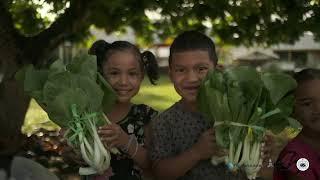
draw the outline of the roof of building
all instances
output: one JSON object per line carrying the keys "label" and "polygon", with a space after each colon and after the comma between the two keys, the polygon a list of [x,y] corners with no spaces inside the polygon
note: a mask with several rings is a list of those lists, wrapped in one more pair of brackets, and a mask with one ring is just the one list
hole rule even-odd
{"label": "roof of building", "polygon": [[246,54],[242,56],[237,57],[236,60],[247,61],[252,61],[256,60],[254,61],[269,60],[274,60],[279,58],[277,56],[269,55],[265,53],[258,51],[253,51],[253,52]]}
{"label": "roof of building", "polygon": [[315,40],[313,35],[311,34],[305,33],[304,35],[300,37],[298,41],[297,41],[293,44],[291,44],[281,43],[272,47],[274,51],[286,51],[290,50],[294,51],[309,50],[320,50],[320,41],[317,41]]}

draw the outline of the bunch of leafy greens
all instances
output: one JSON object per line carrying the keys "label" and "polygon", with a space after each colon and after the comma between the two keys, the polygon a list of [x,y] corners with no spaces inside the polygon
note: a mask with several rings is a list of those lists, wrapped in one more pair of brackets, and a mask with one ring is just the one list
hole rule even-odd
{"label": "bunch of leafy greens", "polygon": [[[82,157],[90,167],[78,169],[80,174],[85,175],[104,172],[110,166],[110,153],[106,150],[97,133],[97,127],[110,122],[104,115],[104,111],[110,110],[116,99],[116,96],[112,89],[104,79],[97,71],[97,64],[95,59],[87,57],[73,59],[70,64],[64,65],[62,60],[55,61],[48,69],[35,69],[32,65],[28,65],[16,74],[16,79],[22,83],[25,92],[37,101],[40,106],[45,110],[52,121],[61,127],[67,129],[65,136],[71,146],[81,151]],[[112,152],[117,153],[117,149],[111,149]]]}
{"label": "bunch of leafy greens", "polygon": [[[249,179],[254,179],[261,166],[262,161],[260,155],[261,144],[267,130],[277,133],[281,132],[284,128],[291,125],[297,128],[299,124],[293,119],[289,117],[292,113],[294,100],[293,91],[297,85],[295,80],[287,74],[266,72],[263,73],[257,72],[254,68],[243,66],[226,69],[225,71],[218,70],[210,71],[201,86],[198,95],[198,104],[200,111],[204,113],[212,126],[214,127],[215,131],[216,140],[219,146],[229,149],[229,154],[223,158],[230,169],[236,170],[243,165]],[[211,159],[214,164],[217,159]]]}

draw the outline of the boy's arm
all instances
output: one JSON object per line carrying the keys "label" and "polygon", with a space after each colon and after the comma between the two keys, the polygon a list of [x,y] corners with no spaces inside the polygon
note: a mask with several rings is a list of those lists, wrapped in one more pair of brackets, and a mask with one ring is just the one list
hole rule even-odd
{"label": "boy's arm", "polygon": [[199,161],[212,157],[215,148],[214,145],[214,139],[213,130],[209,129],[201,135],[196,144],[195,144],[189,149],[185,151],[180,154],[173,157],[163,158],[158,159],[160,160],[155,160],[152,164],[153,171],[155,175],[158,179],[176,179],[183,176],[190,170],[196,166]]}
{"label": "boy's arm", "polygon": [[175,157],[163,159],[157,161],[152,164],[153,171],[157,179],[162,179],[173,180],[178,178],[184,175],[190,170],[200,161],[200,157],[190,148],[190,149],[186,151]]}

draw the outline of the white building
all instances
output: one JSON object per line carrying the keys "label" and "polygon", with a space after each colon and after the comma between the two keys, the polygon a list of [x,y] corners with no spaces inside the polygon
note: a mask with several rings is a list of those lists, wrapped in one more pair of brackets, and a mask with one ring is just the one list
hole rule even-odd
{"label": "white building", "polygon": [[[266,56],[270,56],[270,61],[266,61],[264,58],[262,62],[260,57],[260,64],[255,62],[259,61],[259,58],[253,59],[251,58],[252,61],[251,64],[258,64],[263,66],[264,62],[267,66],[269,62],[270,63],[276,63],[281,69],[288,70],[297,70],[304,67],[309,67],[320,68],[320,42],[315,41],[313,34],[305,33],[300,39],[293,44],[288,44],[282,43],[268,47],[261,47],[257,46],[246,48],[248,47],[241,46],[232,48],[230,51],[233,62],[237,63],[245,57],[251,57],[255,53],[257,53],[261,55],[262,54]],[[246,63],[250,65],[249,58],[247,58]]]}

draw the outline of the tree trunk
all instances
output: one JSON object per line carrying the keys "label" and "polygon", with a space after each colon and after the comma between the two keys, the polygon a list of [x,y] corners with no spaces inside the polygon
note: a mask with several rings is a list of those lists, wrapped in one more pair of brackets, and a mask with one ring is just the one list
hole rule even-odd
{"label": "tree trunk", "polygon": [[70,7],[47,29],[35,36],[31,37],[24,37],[15,29],[13,20],[9,10],[9,5],[5,3],[7,1],[0,1],[0,166],[8,166],[8,163],[4,163],[4,159],[8,159],[16,153],[24,142],[24,137],[21,132],[21,127],[24,122],[25,115],[29,106],[30,98],[25,95],[23,89],[15,79],[14,75],[20,68],[27,64],[33,64],[37,66],[44,64],[54,49],[71,35],[74,35],[82,32],[89,27],[88,21],[90,4],[94,1],[80,0],[70,2]]}
{"label": "tree trunk", "polygon": [[2,77],[0,81],[0,155],[5,156],[13,154],[18,150],[21,143],[22,136],[20,130],[23,123],[25,113],[28,107],[29,98],[25,97],[22,91],[22,88],[18,87],[18,85],[14,78],[15,73],[24,59],[23,60],[22,55],[21,46],[24,39],[16,30],[13,25],[13,22],[10,14],[5,5],[0,3],[0,9],[1,13],[0,18],[0,55],[0,63],[1,67],[0,69],[0,73]]}
{"label": "tree trunk", "polygon": [[24,95],[23,90],[14,79],[6,80],[0,84],[0,108],[1,109],[0,116],[0,155],[8,155],[13,154],[17,152],[22,142],[21,127],[23,124],[26,112],[28,108],[29,102],[30,99]]}

